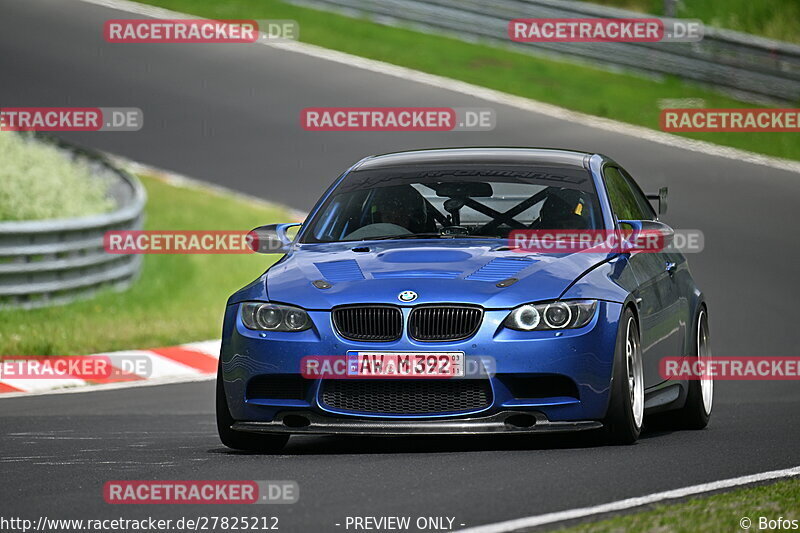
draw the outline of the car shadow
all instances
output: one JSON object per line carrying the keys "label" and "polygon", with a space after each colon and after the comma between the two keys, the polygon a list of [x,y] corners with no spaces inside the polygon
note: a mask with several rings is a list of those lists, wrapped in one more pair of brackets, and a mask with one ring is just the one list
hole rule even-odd
{"label": "car shadow", "polygon": [[665,436],[681,430],[681,428],[677,427],[674,417],[670,416],[672,413],[659,413],[655,414],[652,414],[646,417],[644,430],[639,439],[647,439]]}

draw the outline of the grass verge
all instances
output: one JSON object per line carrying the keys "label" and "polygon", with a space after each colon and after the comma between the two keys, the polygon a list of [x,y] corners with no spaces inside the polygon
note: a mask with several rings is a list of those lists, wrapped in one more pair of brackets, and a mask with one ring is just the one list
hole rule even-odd
{"label": "grass verge", "polygon": [[[661,533],[694,533],[701,531],[710,533],[744,531],[782,530],[791,528],[759,528],[761,518],[776,520],[780,517],[784,520],[793,520],[800,521],[800,479],[791,479],[772,484],[741,489],[706,497],[696,498],[683,503],[667,505],[657,505],[647,511],[623,515],[608,519],[555,530],[559,533],[622,533],[627,531]],[[749,519],[750,528],[743,528],[740,521]]]}
{"label": "grass verge", "polygon": [[[227,19],[294,19],[300,24],[300,40],[321,46],[479,85],[586,113],[659,130],[659,99],[702,98],[709,108],[749,108],[758,107],[670,77],[662,81],[541,58],[499,47],[465,42],[451,38],[382,25],[369,21],[288,4],[277,0],[140,0],[144,3],[208,18]],[[795,133],[747,133],[714,132],[710,133],[687,133],[683,136],[788,159],[800,159],[800,144]],[[308,101],[307,106],[322,105],[326,102]]]}
{"label": "grass verge", "polygon": [[[132,288],[124,292],[105,291],[93,299],[74,303],[65,306],[25,311],[11,310],[0,312],[0,354],[23,355],[74,355],[126,349],[165,346],[219,337],[225,303],[231,293],[259,276],[279,256],[248,254],[226,255],[145,255],[141,277]],[[290,215],[281,208],[257,205],[238,198],[196,188],[174,186],[153,177],[141,176],[148,195],[146,230],[248,230],[259,225],[290,220]]]}

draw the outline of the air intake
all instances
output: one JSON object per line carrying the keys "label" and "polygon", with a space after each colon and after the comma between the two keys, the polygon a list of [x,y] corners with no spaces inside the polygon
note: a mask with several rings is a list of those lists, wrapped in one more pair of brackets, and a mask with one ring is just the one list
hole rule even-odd
{"label": "air intake", "polygon": [[320,398],[322,403],[330,408],[347,411],[374,413],[419,415],[424,414],[459,413],[482,410],[490,405],[492,397],[491,387],[488,380],[474,379],[437,379],[415,380],[351,379],[353,380],[327,380],[323,382]]}

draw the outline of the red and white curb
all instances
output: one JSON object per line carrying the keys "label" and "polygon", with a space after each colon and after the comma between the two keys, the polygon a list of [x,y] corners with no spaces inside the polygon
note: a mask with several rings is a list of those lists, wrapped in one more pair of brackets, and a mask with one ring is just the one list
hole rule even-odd
{"label": "red and white curb", "polygon": [[[214,340],[185,344],[177,346],[144,350],[130,350],[90,355],[86,358],[101,357],[110,359],[112,366],[119,369],[122,365],[114,364],[133,357],[148,360],[146,374],[127,373],[124,379],[114,378],[93,380],[89,381],[75,377],[36,379],[23,379],[5,378],[0,374],[0,398],[14,397],[23,395],[74,392],[111,389],[147,385],[205,380],[213,378],[216,374],[220,347],[220,340]],[[8,360],[25,360],[25,357],[5,359]]]}

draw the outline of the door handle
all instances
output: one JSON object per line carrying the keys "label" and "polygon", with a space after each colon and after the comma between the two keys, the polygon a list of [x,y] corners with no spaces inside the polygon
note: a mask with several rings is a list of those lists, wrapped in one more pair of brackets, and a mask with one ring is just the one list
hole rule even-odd
{"label": "door handle", "polygon": [[667,272],[671,275],[675,273],[677,266],[675,262],[666,262],[665,268]]}

